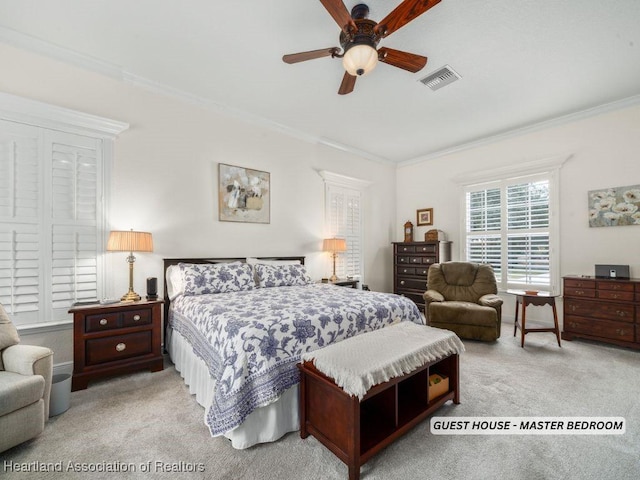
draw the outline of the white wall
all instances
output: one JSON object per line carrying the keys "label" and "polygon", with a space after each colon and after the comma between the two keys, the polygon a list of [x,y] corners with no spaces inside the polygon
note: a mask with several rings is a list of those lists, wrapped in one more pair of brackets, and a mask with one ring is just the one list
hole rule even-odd
{"label": "white wall", "polygon": [[[414,218],[416,209],[434,207],[434,227],[445,231],[453,242],[453,260],[460,259],[462,216],[460,199],[462,189],[453,179],[459,175],[551,157],[573,155],[560,170],[560,275],[580,274],[594,275],[594,264],[630,264],[632,276],[640,277],[640,226],[589,228],[588,223],[587,192],[596,189],[640,184],[640,107],[636,106],[587,118],[536,132],[522,135],[416,164],[400,167],[397,173],[398,196],[397,215],[399,219]],[[505,308],[506,318],[513,318],[513,299],[503,296],[507,302]]]}
{"label": "white wall", "polygon": [[[142,230],[154,233],[154,254],[137,254],[134,289],[144,296],[146,277],[155,276],[162,280],[162,258],[192,256],[229,257],[240,256],[305,255],[311,276],[318,279],[330,275],[330,257],[320,251],[324,230],[324,183],[317,171],[326,170],[372,182],[363,205],[365,219],[364,252],[365,280],[374,290],[391,291],[391,243],[395,225],[395,166],[372,162],[328,147],[304,142],[281,133],[235,119],[213,110],[147,90],[5,45],[0,45],[1,64],[0,91],[129,123],[131,127],[116,140],[110,198],[109,228]],[[271,172],[271,224],[219,223],[217,208],[217,166],[219,162]],[[47,345],[55,350],[55,364],[72,361],[71,327],[62,331],[31,334],[22,331],[23,342]],[[112,253],[107,255],[108,273],[108,296],[120,296],[128,290],[128,271],[124,253]]]}

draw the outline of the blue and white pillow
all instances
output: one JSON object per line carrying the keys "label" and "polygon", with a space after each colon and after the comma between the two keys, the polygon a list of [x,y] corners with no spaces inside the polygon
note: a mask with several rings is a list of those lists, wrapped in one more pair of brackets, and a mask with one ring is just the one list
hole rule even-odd
{"label": "blue and white pillow", "polygon": [[253,277],[252,270],[249,265],[239,262],[231,262],[233,263],[209,264],[179,264],[184,283],[184,295],[189,296],[251,290],[255,287],[255,281]]}
{"label": "blue and white pillow", "polygon": [[258,286],[261,287],[296,286],[308,284],[312,282],[306,271],[304,265],[279,265],[257,264],[252,267],[255,269]]}

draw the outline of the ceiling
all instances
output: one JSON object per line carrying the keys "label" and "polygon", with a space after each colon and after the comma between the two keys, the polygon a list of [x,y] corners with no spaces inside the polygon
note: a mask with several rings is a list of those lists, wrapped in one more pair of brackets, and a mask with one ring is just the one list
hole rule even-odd
{"label": "ceiling", "polygon": [[[281,62],[284,54],[338,46],[339,27],[318,0],[237,0],[0,0],[0,41],[35,50],[95,69],[119,73],[120,77],[175,94],[306,140],[326,144],[374,159],[400,163],[415,162],[516,131],[536,128],[560,117],[574,118],[617,106],[640,103],[640,0],[539,0],[526,2],[509,0],[445,0],[383,40],[378,45],[428,56],[427,67],[415,74],[380,63],[370,75],[358,79],[353,93],[343,96],[336,94],[344,72],[340,60],[328,57],[291,65]],[[418,81],[446,64],[463,78],[435,92]],[[369,0],[370,18],[377,21],[385,17],[400,1]],[[345,1],[349,11],[359,1]]]}

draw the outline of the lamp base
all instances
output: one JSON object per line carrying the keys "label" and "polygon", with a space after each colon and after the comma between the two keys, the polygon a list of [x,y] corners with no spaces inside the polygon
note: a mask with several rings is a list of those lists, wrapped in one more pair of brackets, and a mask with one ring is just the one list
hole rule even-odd
{"label": "lamp base", "polygon": [[121,297],[121,301],[125,302],[126,301],[137,301],[141,300],[141,298],[138,294],[131,290]]}
{"label": "lamp base", "polygon": [[335,282],[339,279],[338,278],[334,273],[329,279],[330,282]]}

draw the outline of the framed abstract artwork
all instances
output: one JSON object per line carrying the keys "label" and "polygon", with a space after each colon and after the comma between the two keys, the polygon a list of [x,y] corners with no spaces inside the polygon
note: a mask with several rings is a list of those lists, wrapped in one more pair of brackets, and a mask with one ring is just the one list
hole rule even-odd
{"label": "framed abstract artwork", "polygon": [[601,189],[588,192],[589,223],[589,227],[600,227],[634,225],[640,225],[640,185],[629,186]]}
{"label": "framed abstract artwork", "polygon": [[218,205],[220,221],[259,223],[270,223],[270,173],[252,169],[219,163],[218,172]]}

